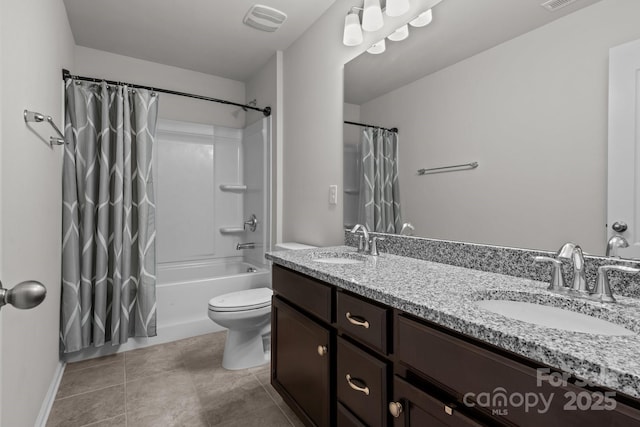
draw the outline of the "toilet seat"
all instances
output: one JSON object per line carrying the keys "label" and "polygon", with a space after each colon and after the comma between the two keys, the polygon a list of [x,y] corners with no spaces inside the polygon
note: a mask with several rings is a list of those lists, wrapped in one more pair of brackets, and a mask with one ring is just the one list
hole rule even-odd
{"label": "toilet seat", "polygon": [[226,312],[230,312],[252,310],[268,307],[271,303],[271,299],[273,292],[271,288],[260,288],[252,289],[224,294],[213,298],[209,302],[209,311]]}

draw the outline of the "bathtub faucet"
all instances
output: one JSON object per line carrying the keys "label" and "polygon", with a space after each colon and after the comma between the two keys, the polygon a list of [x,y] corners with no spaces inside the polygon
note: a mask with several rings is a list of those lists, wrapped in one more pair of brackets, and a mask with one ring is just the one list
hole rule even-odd
{"label": "bathtub faucet", "polygon": [[255,247],[255,243],[253,242],[250,242],[246,243],[237,243],[236,250],[250,249],[254,249]]}

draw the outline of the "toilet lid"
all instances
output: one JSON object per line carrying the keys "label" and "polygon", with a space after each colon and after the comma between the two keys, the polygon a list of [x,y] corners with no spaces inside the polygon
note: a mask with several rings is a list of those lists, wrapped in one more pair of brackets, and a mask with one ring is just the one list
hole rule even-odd
{"label": "toilet lid", "polygon": [[229,293],[212,298],[209,302],[209,310],[218,311],[234,311],[256,309],[265,307],[270,305],[273,292],[271,288],[255,288],[257,289],[252,289]]}

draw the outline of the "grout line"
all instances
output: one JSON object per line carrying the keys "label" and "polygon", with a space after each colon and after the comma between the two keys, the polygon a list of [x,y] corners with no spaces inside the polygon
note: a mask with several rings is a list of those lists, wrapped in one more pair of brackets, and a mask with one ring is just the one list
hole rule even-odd
{"label": "grout line", "polygon": [[60,398],[56,398],[55,401],[60,401],[79,396],[85,394],[93,393],[99,391],[101,391],[106,389],[123,385],[123,383],[119,383],[117,384],[113,384],[95,389],[90,390],[79,393],[78,393]]}
{"label": "grout line", "polygon": [[[122,361],[114,360],[116,361],[105,361],[101,363],[97,363],[93,365],[85,367],[80,368],[76,368],[72,366],[76,363],[81,363],[84,361],[69,363],[67,363],[67,367],[64,371],[71,373],[80,372],[85,370],[94,368],[99,367],[103,367],[107,365],[110,365],[118,363],[125,363]],[[107,357],[109,356],[104,356]]]}

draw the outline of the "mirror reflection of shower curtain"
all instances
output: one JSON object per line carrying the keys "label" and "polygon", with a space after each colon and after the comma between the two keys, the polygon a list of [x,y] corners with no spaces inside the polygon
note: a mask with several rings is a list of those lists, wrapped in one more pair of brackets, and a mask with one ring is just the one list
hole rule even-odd
{"label": "mirror reflection of shower curtain", "polygon": [[360,198],[358,210],[358,223],[365,225],[370,231],[392,233],[399,233],[402,226],[398,173],[398,133],[381,129],[365,128],[362,132],[360,147],[361,158],[360,185]]}

